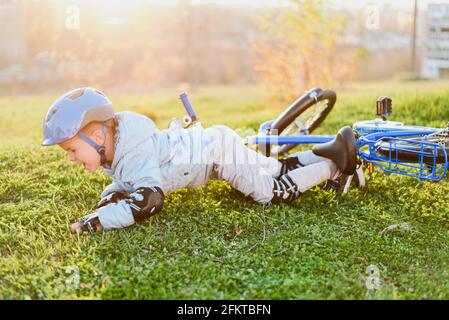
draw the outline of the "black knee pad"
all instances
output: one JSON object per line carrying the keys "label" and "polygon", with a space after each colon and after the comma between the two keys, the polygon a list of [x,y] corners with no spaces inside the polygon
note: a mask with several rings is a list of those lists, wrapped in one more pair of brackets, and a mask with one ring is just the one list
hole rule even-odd
{"label": "black knee pad", "polygon": [[131,209],[134,218],[136,222],[140,222],[145,220],[161,211],[163,204],[164,195],[162,191],[159,187],[143,187],[138,189],[134,192],[130,194],[129,198],[125,200],[128,204]]}

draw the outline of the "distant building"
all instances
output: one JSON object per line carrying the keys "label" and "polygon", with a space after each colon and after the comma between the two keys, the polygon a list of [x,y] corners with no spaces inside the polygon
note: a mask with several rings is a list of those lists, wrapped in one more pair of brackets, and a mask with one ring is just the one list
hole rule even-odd
{"label": "distant building", "polygon": [[425,50],[422,68],[422,76],[429,78],[436,79],[441,78],[443,74],[449,71],[449,4],[435,4],[429,4],[427,16],[427,29],[425,43]]}
{"label": "distant building", "polygon": [[27,56],[26,27],[26,21],[24,9],[21,4],[12,2],[10,3],[4,3],[0,2],[0,68],[9,66],[9,65],[23,62]]}

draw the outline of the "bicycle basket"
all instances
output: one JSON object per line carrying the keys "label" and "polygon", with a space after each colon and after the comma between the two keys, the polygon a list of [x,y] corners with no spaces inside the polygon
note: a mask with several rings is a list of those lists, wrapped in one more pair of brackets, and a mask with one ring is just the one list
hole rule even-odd
{"label": "bicycle basket", "polygon": [[444,145],[423,141],[387,136],[378,138],[374,135],[368,135],[360,139],[358,150],[359,156],[367,162],[372,163],[378,168],[385,172],[403,175],[418,178],[422,180],[440,181],[446,176],[447,166],[447,153]]}

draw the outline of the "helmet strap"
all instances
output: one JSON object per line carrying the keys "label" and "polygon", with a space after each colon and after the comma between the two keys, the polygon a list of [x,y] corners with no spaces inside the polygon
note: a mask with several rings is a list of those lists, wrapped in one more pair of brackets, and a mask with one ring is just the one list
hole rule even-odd
{"label": "helmet strap", "polygon": [[[88,144],[95,149],[100,156],[100,162],[101,166],[105,167],[109,167],[107,165],[107,161],[105,153],[105,145],[99,145],[94,141],[88,137],[81,133],[78,133],[79,137]],[[108,133],[105,125],[103,125],[102,130],[106,140],[107,133]]]}

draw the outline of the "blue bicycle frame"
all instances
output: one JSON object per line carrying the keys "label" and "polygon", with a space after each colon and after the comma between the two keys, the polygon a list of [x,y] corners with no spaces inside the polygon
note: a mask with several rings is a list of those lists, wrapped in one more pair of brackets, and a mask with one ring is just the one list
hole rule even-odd
{"label": "blue bicycle frame", "polygon": [[[414,177],[423,180],[439,181],[446,176],[448,165],[446,149],[443,145],[430,142],[413,140],[410,137],[434,135],[439,133],[446,132],[446,129],[441,129],[418,126],[407,126],[400,122],[378,120],[357,122],[353,125],[353,129],[359,138],[357,139],[356,144],[357,152],[360,159],[375,166],[385,172]],[[293,136],[281,136],[268,134],[272,121],[267,121],[262,124],[259,129],[259,135],[248,137],[246,142],[258,145],[263,144],[275,145],[294,144],[316,144],[329,142],[336,136],[332,135],[308,135],[305,131]],[[400,159],[399,153],[406,153],[415,157],[418,161],[408,162]],[[438,163],[436,159],[444,157],[444,163]]]}
{"label": "blue bicycle frame", "polygon": [[[448,159],[445,146],[437,143],[415,140],[411,137],[424,137],[441,133],[448,133],[448,129],[441,129],[418,126],[407,126],[400,122],[380,120],[360,121],[353,125],[353,129],[357,136],[356,147],[358,156],[363,162],[371,164],[385,172],[414,177],[423,180],[440,181],[446,176],[448,165]],[[247,137],[245,142],[257,145],[312,144],[326,143],[334,139],[335,135],[310,135],[306,132],[300,132],[294,136],[281,136],[273,134],[269,129],[274,121],[268,121],[261,124],[258,135]],[[189,122],[200,122],[188,98],[186,93],[181,93],[180,98],[188,114]],[[409,161],[401,160],[401,152],[415,157],[416,161]],[[444,159],[444,161],[437,161],[437,159]]]}

